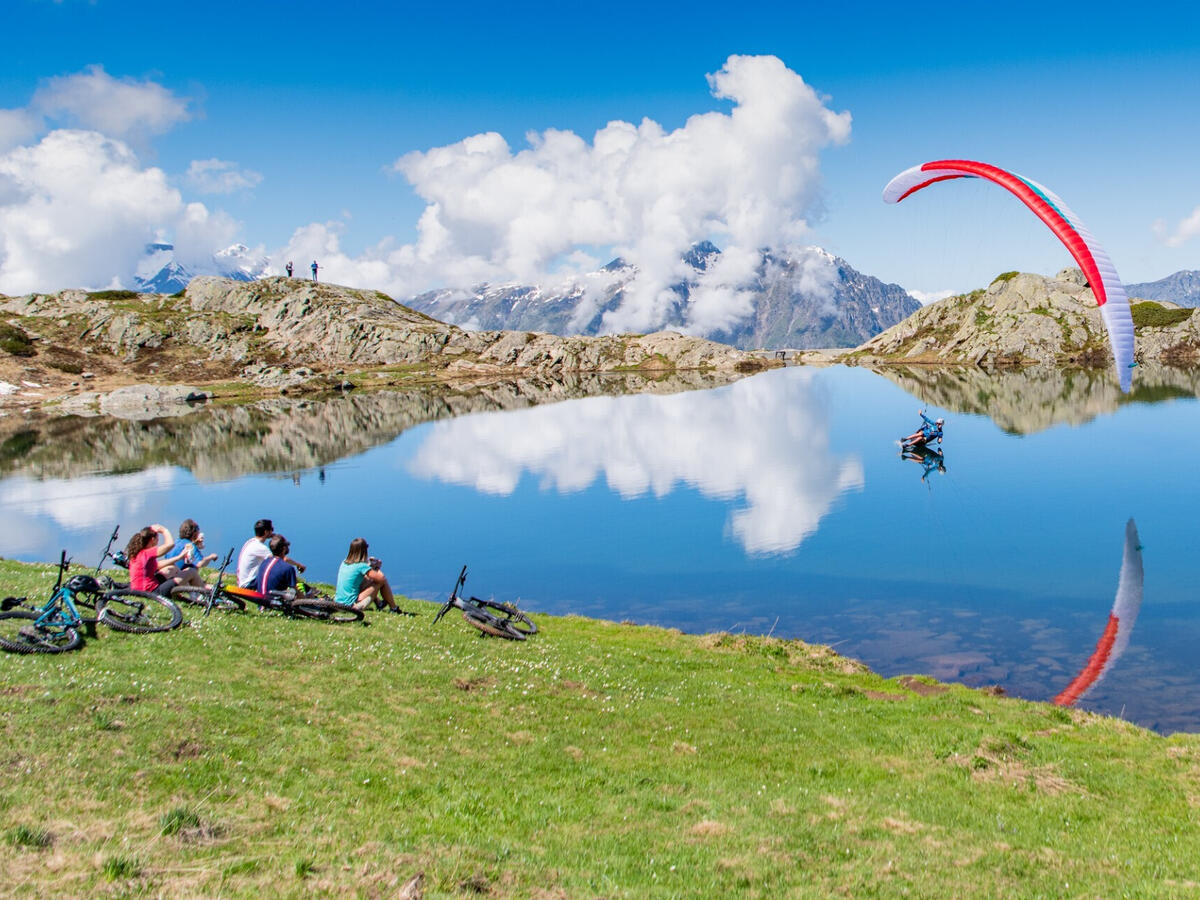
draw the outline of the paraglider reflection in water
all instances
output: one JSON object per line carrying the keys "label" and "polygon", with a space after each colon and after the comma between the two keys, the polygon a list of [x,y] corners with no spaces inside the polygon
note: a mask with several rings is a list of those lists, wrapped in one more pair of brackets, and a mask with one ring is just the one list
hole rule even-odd
{"label": "paraglider reflection in water", "polygon": [[920,409],[919,414],[923,422],[922,426],[915,432],[901,439],[901,446],[906,450],[916,447],[923,446],[934,441],[941,443],[943,436],[944,419],[940,417],[935,420],[929,419],[925,414],[925,409]]}
{"label": "paraglider reflection in water", "polygon": [[901,452],[901,458],[919,463],[924,468],[921,477],[922,482],[926,482],[933,470],[945,475],[946,470],[944,454],[926,445],[922,444],[904,448]]}
{"label": "paraglider reflection in water", "polygon": [[1135,523],[1131,517],[1126,524],[1123,556],[1116,596],[1105,627],[1092,654],[1079,674],[1052,701],[1061,706],[1072,706],[1090,691],[1108,673],[1127,647],[1143,598],[1144,573],[1140,543]]}
{"label": "paraglider reflection in water", "polygon": [[883,191],[884,202],[898,203],[912,194],[936,183],[962,178],[981,178],[999,185],[1012,193],[1046,224],[1066,247],[1080,267],[1097,301],[1110,341],[1121,389],[1127,393],[1131,385],[1131,369],[1134,365],[1134,330],[1126,292],[1109,257],[1078,218],[1054,193],[1033,181],[985,163],[966,160],[943,160],[925,163],[902,172],[890,181]]}

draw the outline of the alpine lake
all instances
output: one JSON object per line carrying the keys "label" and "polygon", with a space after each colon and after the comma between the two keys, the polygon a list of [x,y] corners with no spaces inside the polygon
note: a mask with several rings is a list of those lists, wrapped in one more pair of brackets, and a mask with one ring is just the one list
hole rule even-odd
{"label": "alpine lake", "polygon": [[[135,529],[156,521],[174,530],[185,516],[198,520],[211,553],[241,546],[258,517],[271,518],[313,580],[331,582],[351,538],[366,536],[398,593],[443,600],[467,563],[467,593],[517,602],[531,611],[653,624],[694,632],[747,632],[828,644],[885,675],[922,674],[1036,700],[1059,698],[1071,684],[1074,703],[1166,733],[1200,730],[1200,477],[1194,458],[1200,443],[1200,371],[1137,368],[1132,393],[1121,395],[1111,371],[932,369],[793,366],[714,386],[697,376],[671,376],[636,394],[621,376],[391,391],[359,391],[327,398],[277,398],[246,406],[201,404],[179,416],[138,421],[93,417],[0,417],[0,556],[52,562],[64,548],[77,562],[94,566],[115,524],[123,544]],[[1125,607],[1115,643],[1112,625],[1130,518],[1136,522],[1140,609]],[[920,409],[947,419],[940,455],[904,458],[897,439],[918,427]],[[554,640],[551,623],[538,640]]]}

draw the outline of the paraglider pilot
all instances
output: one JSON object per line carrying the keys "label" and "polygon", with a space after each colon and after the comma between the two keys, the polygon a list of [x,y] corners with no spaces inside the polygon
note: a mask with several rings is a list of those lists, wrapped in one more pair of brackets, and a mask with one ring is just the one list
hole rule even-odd
{"label": "paraglider pilot", "polygon": [[906,448],[927,444],[935,440],[939,443],[942,442],[944,419],[929,420],[922,408],[919,413],[924,423],[919,429],[912,434],[902,439],[902,446]]}

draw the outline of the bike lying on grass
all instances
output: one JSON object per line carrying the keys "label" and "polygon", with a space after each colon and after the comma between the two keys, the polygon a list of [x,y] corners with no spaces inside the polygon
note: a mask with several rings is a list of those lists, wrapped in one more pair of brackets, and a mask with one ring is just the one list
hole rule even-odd
{"label": "bike lying on grass", "polygon": [[[157,595],[124,588],[106,588],[95,576],[83,574],[73,576],[64,583],[64,576],[70,564],[64,549],[61,555],[56,582],[49,598],[41,607],[30,604],[26,598],[7,598],[0,603],[0,649],[17,653],[58,653],[77,649],[84,642],[79,630],[82,625],[93,636],[95,623],[99,621],[116,630],[137,633],[163,632],[178,627],[182,621],[182,613],[174,603]],[[86,618],[79,613],[79,605],[94,608],[97,616]]]}
{"label": "bike lying on grass", "polygon": [[513,604],[471,597],[464,599],[459,593],[465,584],[467,568],[464,564],[449,598],[434,618],[434,624],[453,607],[463,611],[463,618],[482,633],[513,640],[525,640],[527,636],[537,633],[538,629],[531,619]]}
{"label": "bike lying on grass", "polygon": [[219,568],[216,577],[210,587],[200,587],[184,585],[173,587],[171,594],[174,600],[204,607],[204,615],[208,616],[214,608],[224,611],[245,611],[245,602],[242,598],[228,593],[223,583],[226,571],[231,562],[234,551],[231,547]]}
{"label": "bike lying on grass", "polygon": [[325,596],[308,594],[307,586],[302,585],[303,590],[299,592],[293,589],[263,593],[247,588],[224,584],[224,574],[232,559],[233,549],[227,555],[211,588],[184,586],[173,588],[172,597],[182,601],[205,607],[205,616],[213,607],[230,611],[245,609],[247,601],[263,609],[278,612],[290,617],[312,619],[340,624],[364,620],[363,612],[340,604]]}

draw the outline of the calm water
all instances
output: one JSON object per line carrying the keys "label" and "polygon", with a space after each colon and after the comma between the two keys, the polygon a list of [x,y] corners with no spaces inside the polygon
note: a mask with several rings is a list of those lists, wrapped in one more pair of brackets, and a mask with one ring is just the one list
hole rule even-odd
{"label": "calm water", "polygon": [[[469,589],[551,613],[570,612],[673,626],[689,631],[741,630],[829,643],[886,675],[917,672],[1037,699],[1054,698],[1083,669],[1108,623],[1121,565],[1127,519],[1135,518],[1144,550],[1144,598],[1127,646],[1078,704],[1164,731],[1200,730],[1200,606],[1197,602],[1198,486],[1194,456],[1200,441],[1196,386],[1180,374],[1141,372],[1136,394],[1121,399],[1104,375],[873,372],[840,368],[778,370],[713,389],[660,395],[598,396],[505,411],[547,391],[505,387],[471,397],[371,394],[324,402],[267,404],[242,410],[202,410],[181,418],[140,423],[93,419],[6,430],[0,453],[0,556],[53,559],[60,547],[92,563],[116,522],[126,537],[141,524],[197,518],[213,551],[242,543],[256,518],[269,515],[316,579],[331,580],[350,537],[364,535],[399,590],[419,596],[445,595],[462,563],[470,563]],[[921,405],[947,418],[943,470],[899,457],[895,439],[915,429]]]}

